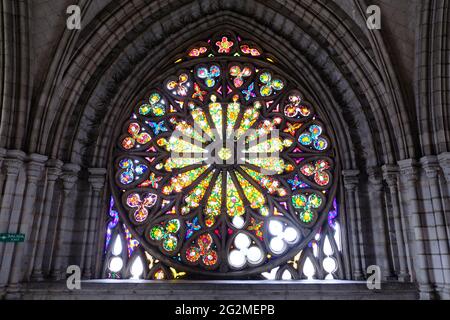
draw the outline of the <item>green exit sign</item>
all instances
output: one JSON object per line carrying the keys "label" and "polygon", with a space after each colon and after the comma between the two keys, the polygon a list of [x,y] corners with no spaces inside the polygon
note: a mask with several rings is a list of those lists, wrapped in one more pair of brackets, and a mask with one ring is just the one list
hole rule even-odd
{"label": "green exit sign", "polygon": [[14,233],[0,233],[0,242],[24,242],[25,238],[25,234],[19,233],[18,234]]}

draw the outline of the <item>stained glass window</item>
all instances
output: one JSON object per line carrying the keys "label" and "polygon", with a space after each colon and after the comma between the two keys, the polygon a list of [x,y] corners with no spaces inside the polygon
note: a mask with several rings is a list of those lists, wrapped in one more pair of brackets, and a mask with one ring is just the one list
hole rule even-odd
{"label": "stained glass window", "polygon": [[193,45],[173,63],[148,90],[148,94],[143,101],[137,101],[124,125],[113,154],[111,183],[112,192],[106,236],[104,276],[108,278],[133,278],[166,279],[182,277],[296,279],[332,279],[342,277],[340,226],[336,193],[338,178],[337,160],[332,136],[318,112],[318,107],[309,102],[297,85],[295,78],[308,76],[303,74],[292,76],[282,72],[274,57],[265,53],[258,45],[227,30]]}

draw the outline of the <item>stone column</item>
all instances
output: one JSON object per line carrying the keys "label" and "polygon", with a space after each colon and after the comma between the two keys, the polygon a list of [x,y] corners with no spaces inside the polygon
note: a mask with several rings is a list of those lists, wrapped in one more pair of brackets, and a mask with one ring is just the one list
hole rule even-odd
{"label": "stone column", "polygon": [[2,164],[7,152],[7,150],[3,148],[0,148],[0,170],[2,165]]}
{"label": "stone column", "polygon": [[[0,148],[0,190],[3,190],[4,176],[2,170],[3,161],[6,155],[6,149],[2,148]],[[1,204],[3,194],[0,194],[0,202]]]}
{"label": "stone column", "polygon": [[36,213],[35,206],[36,197],[38,185],[38,181],[41,179],[47,158],[48,157],[38,154],[31,154],[28,159],[26,173],[26,177],[27,177],[24,201],[20,223],[19,232],[25,234],[25,242],[22,244],[18,244],[14,257],[11,273],[10,280],[9,280],[7,297],[12,298],[18,297],[19,289],[19,285],[18,285],[22,278],[25,270],[23,266],[25,256],[30,246],[31,227],[34,219],[33,214]]}
{"label": "stone column", "polygon": [[435,225],[442,265],[444,278],[443,299],[450,299],[450,255],[449,240],[447,234],[446,226],[443,207],[443,199],[439,183],[439,177],[440,169],[437,157],[433,156],[422,157],[421,160],[422,166],[428,178],[435,221]]}
{"label": "stone column", "polygon": [[394,277],[394,273],[391,264],[391,258],[389,244],[389,229],[387,223],[388,216],[384,205],[384,189],[381,171],[378,167],[368,168],[369,186],[369,194],[371,205],[371,209],[373,213],[371,218],[375,235],[374,240],[376,259],[377,264],[381,267],[383,278],[386,280],[392,280]]}
{"label": "stone column", "polygon": [[46,247],[46,243],[50,216],[52,208],[55,184],[62,171],[63,162],[55,159],[50,159],[47,164],[46,188],[45,195],[45,200],[44,205],[43,212],[40,213],[41,217],[41,221],[37,234],[36,252],[33,266],[33,270],[31,278],[35,281],[41,281],[44,279],[43,270],[43,263],[44,255]]}
{"label": "stone column", "polygon": [[419,196],[417,189],[418,173],[418,165],[416,161],[412,159],[398,161],[402,178],[406,189],[406,198],[409,204],[409,211],[410,225],[414,232],[413,246],[412,247],[414,254],[412,254],[415,273],[419,287],[420,297],[422,299],[433,299],[435,295],[434,290],[430,282],[429,270],[424,241],[424,233],[426,228],[426,224],[422,222],[418,198]]}
{"label": "stone column", "polygon": [[401,216],[398,193],[398,180],[399,170],[397,166],[393,165],[383,165],[383,176],[388,185],[390,195],[394,224],[398,255],[399,269],[398,279],[403,282],[410,281],[411,278],[408,271],[407,262],[407,257],[405,244],[404,239],[404,231],[402,227],[402,223]]}
{"label": "stone column", "polygon": [[357,189],[359,182],[359,170],[343,170],[344,182],[344,186],[346,191],[347,211],[350,221],[349,225],[350,229],[350,242],[352,260],[353,276],[354,280],[362,280],[364,276],[362,271],[361,256],[359,237],[360,230],[358,226],[358,213],[359,209],[357,205],[357,200],[358,194]]}
{"label": "stone column", "polygon": [[97,226],[97,221],[101,216],[101,212],[99,212],[101,207],[102,193],[104,186],[106,173],[106,169],[102,168],[89,168],[89,182],[92,188],[91,199],[91,208],[89,218],[89,224],[86,250],[85,261],[84,259],[83,277],[88,279],[92,277],[93,269],[95,238],[96,232],[100,232],[102,231],[96,230]]}
{"label": "stone column", "polygon": [[438,156],[439,163],[445,179],[447,187],[447,197],[446,207],[444,211],[446,215],[446,219],[447,229],[448,234],[450,237],[450,229],[449,231],[450,225],[450,152],[445,152],[447,153],[443,153]]}
{"label": "stone column", "polygon": [[[0,210],[0,233],[6,233],[10,231],[9,226],[13,209],[13,205],[20,199],[16,199],[16,190],[19,174],[23,166],[23,161],[26,155],[22,151],[14,150],[9,150],[3,162],[5,173],[5,182]],[[4,295],[4,290],[9,279],[9,271],[11,262],[12,254],[11,250],[8,250],[9,253],[4,255],[5,248],[8,247],[14,246],[14,243],[6,243],[0,242],[0,297]]]}
{"label": "stone column", "polygon": [[[20,171],[23,165],[23,161],[26,155],[22,152],[17,150],[7,151],[7,157],[3,160],[3,164],[5,175],[5,181],[2,200],[0,210],[0,232],[7,232],[10,220],[14,202],[16,188]],[[3,243],[0,243],[0,259],[3,252]]]}
{"label": "stone column", "polygon": [[56,234],[56,245],[54,253],[54,264],[51,272],[51,276],[54,280],[58,280],[62,279],[65,272],[63,266],[63,261],[67,253],[64,246],[67,241],[67,236],[71,234],[68,231],[68,227],[70,216],[70,211],[74,210],[71,208],[72,190],[78,179],[78,172],[82,169],[77,164],[65,164],[63,167],[63,172],[61,177],[63,184],[63,195],[59,222]]}

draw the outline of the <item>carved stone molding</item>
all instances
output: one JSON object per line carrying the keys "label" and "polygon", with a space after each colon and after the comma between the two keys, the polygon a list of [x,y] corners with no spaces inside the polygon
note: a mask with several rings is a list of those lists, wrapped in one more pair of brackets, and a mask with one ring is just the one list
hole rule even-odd
{"label": "carved stone molding", "polygon": [[16,176],[19,174],[20,170],[23,166],[24,161],[26,157],[25,153],[19,150],[7,150],[6,153],[4,160],[3,159],[4,168],[6,175]]}
{"label": "carved stone molding", "polygon": [[43,170],[45,167],[45,163],[48,159],[48,157],[43,155],[33,153],[33,154],[29,155],[27,165],[27,178],[29,182],[33,183],[37,183],[37,182],[42,176]]}
{"label": "carved stone molding", "polygon": [[80,165],[69,163],[63,165],[61,178],[63,182],[63,187],[66,194],[70,192],[78,179],[78,173],[79,173],[81,169]]}
{"label": "carved stone molding", "polygon": [[400,171],[398,166],[396,165],[384,165],[382,168],[384,181],[385,180],[386,181],[389,187],[397,187],[398,180],[399,174]]}
{"label": "carved stone molding", "polygon": [[405,159],[407,160],[402,160],[397,162],[399,166],[400,170],[401,177],[407,181],[410,182],[415,182],[418,180],[419,170],[419,163],[414,159]]}
{"label": "carved stone molding", "polygon": [[436,179],[441,169],[439,164],[438,159],[436,156],[425,156],[420,159],[420,161],[424,170],[426,174],[429,179]]}
{"label": "carved stone molding", "polygon": [[382,172],[380,168],[378,167],[371,167],[367,169],[368,178],[370,186],[373,190],[378,191],[382,191],[383,187],[383,181]]}
{"label": "carved stone molding", "polygon": [[447,152],[440,154],[438,157],[439,164],[443,172],[446,179],[447,183],[450,183],[450,152]]}
{"label": "carved stone molding", "polygon": [[47,166],[46,164],[47,170],[47,179],[50,181],[56,181],[58,178],[62,173],[62,168],[64,164],[62,161],[55,159],[51,159],[47,161]]}
{"label": "carved stone molding", "polygon": [[105,184],[107,170],[104,168],[89,168],[88,171],[89,172],[89,176],[88,180],[92,187],[94,191],[99,192],[104,188],[104,184]]}
{"label": "carved stone molding", "polygon": [[360,174],[359,170],[344,170],[343,169],[342,174],[344,178],[343,180],[344,182],[344,187],[348,190],[354,190],[357,186],[359,183],[359,174]]}
{"label": "carved stone molding", "polygon": [[6,153],[6,158],[17,159],[23,161],[24,161],[26,157],[26,153],[20,150],[7,150]]}
{"label": "carved stone molding", "polygon": [[0,167],[1,169],[1,165],[4,158],[6,154],[6,149],[2,148],[0,148]]}

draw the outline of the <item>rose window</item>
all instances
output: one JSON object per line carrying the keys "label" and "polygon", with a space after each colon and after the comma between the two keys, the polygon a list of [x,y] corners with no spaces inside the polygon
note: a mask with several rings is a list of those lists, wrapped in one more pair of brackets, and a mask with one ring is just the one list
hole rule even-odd
{"label": "rose window", "polygon": [[236,277],[266,272],[292,259],[311,242],[323,226],[329,222],[336,190],[336,159],[331,136],[318,112],[318,107],[308,102],[295,79],[307,76],[303,74],[285,75],[271,56],[265,54],[260,47],[229,32],[224,32],[192,46],[150,86],[144,100],[135,102],[135,106],[123,126],[123,130],[113,154],[112,189],[115,205],[130,235],[141,244],[149,254],[166,266],[192,274],[226,277]]}

